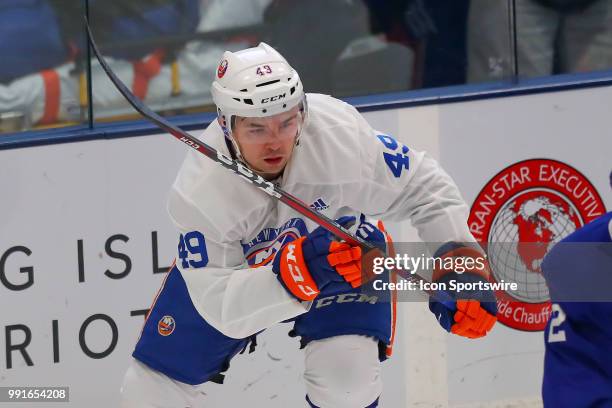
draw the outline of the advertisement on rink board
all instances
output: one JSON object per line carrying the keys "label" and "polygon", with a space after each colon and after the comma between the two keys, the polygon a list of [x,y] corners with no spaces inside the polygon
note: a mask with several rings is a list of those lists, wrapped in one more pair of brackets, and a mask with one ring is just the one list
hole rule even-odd
{"label": "advertisement on rink board", "polygon": [[[474,193],[468,224],[472,233],[481,244],[490,247],[489,256],[494,280],[506,279],[521,283],[523,289],[511,296],[498,291],[499,321],[510,328],[526,331],[543,331],[550,314],[549,294],[540,267],[541,261],[552,246],[575,230],[606,213],[605,196],[609,201],[610,193],[608,177],[612,168],[609,153],[612,143],[605,131],[604,116],[601,117],[601,126],[597,126],[600,107],[586,102],[589,93],[596,99],[600,93],[609,93],[608,88],[596,88],[579,92],[555,92],[555,100],[552,105],[545,94],[488,101],[487,116],[490,112],[496,120],[477,121],[467,117],[467,122],[482,127],[464,135],[461,131],[463,126],[459,124],[461,144],[470,144],[468,149],[449,139],[448,143],[441,141],[442,151],[452,149],[451,164],[462,153],[472,155],[476,162],[470,166],[474,177],[465,187],[459,182],[460,188],[465,195]],[[516,242],[515,248],[495,253],[495,243]],[[520,251],[523,243],[539,243],[541,251]],[[446,168],[454,178],[461,177],[463,173]],[[448,113],[454,114],[468,107],[469,102]],[[499,114],[495,107],[505,105],[505,114]],[[533,111],[525,110],[524,105],[528,100]],[[492,158],[483,153],[487,150],[494,153]],[[482,146],[482,150],[474,150],[474,146]],[[582,106],[576,101],[586,99]]]}
{"label": "advertisement on rink board", "polygon": [[[490,179],[473,202],[468,222],[471,232],[480,243],[488,246],[489,260],[494,280],[506,279],[521,283],[521,289],[511,295],[506,291],[498,291],[498,321],[512,328],[528,331],[543,330],[550,316],[550,299],[540,265],[549,248],[572,232],[607,212],[597,189],[585,176],[573,167],[559,161],[548,159],[531,159],[512,164]],[[507,242],[518,243],[503,251],[494,250]],[[532,250],[528,243],[540,243],[538,250]]]}
{"label": "advertisement on rink board", "polygon": [[[0,203],[2,222],[0,246],[0,386],[69,386],[71,402],[92,407],[116,406],[121,379],[149,306],[176,254],[177,237],[165,210],[166,195],[187,149],[166,135],[82,142],[0,151],[0,181],[5,193]],[[604,105],[592,102],[612,98],[610,87],[365,113],[373,126],[416,149],[429,150],[456,182],[471,209],[468,224],[475,237],[484,245],[499,242],[542,242],[544,249],[612,207],[608,178],[612,165],[608,154],[612,148]],[[448,335],[446,361],[448,398],[451,405],[539,396],[541,372],[542,332],[549,313],[549,298],[538,266],[545,251],[534,258],[515,250],[491,258],[494,278],[522,282],[522,295],[499,293],[499,324],[487,338],[470,343]],[[266,333],[261,350],[236,362],[225,385],[210,386],[210,399],[222,404],[264,401],[271,407],[296,406],[304,401],[301,383],[302,358],[297,340],[286,337],[289,326]],[[418,395],[393,394],[395,389],[404,388],[402,374],[387,378],[381,406],[392,407],[418,400]],[[385,373],[395,369],[406,361],[395,358],[385,363]],[[404,334],[419,329],[401,326]],[[418,384],[409,388],[418,393]]]}
{"label": "advertisement on rink board", "polygon": [[[488,336],[474,344],[449,335],[447,342],[449,400],[462,406],[477,406],[476,402],[513,401],[527,398],[536,407],[541,394],[544,348],[544,329],[550,313],[549,294],[540,270],[541,259],[552,246],[571,232],[612,208],[612,194],[609,178],[612,167],[612,140],[609,136],[609,113],[605,101],[612,97],[612,87],[599,87],[588,89],[484,100],[440,106],[439,122],[440,162],[457,184],[470,208],[468,224],[472,233],[479,242],[490,249],[488,253],[494,279],[519,282],[519,293],[498,293],[498,324]],[[522,252],[527,242],[536,243],[540,251]],[[495,253],[496,246],[508,250]]]}

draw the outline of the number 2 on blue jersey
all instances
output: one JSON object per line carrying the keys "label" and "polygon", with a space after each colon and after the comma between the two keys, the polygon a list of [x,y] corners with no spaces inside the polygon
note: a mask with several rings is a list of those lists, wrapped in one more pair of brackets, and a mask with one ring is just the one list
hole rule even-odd
{"label": "number 2 on blue jersey", "polygon": [[400,177],[403,169],[409,169],[409,155],[408,157],[409,147],[399,143],[393,138],[387,135],[377,135],[378,139],[382,142],[385,147],[394,153],[383,152],[383,156],[386,163],[392,173],[396,178]]}
{"label": "number 2 on blue jersey", "polygon": [[206,266],[208,262],[208,257],[205,242],[204,235],[198,231],[194,231],[180,235],[178,247],[178,256],[181,261],[182,268],[186,269],[190,267],[198,268]]}
{"label": "number 2 on blue jersey", "polygon": [[566,337],[565,331],[561,328],[566,319],[566,315],[560,305],[554,302],[551,306],[551,317],[549,323],[548,343],[559,342],[566,342]]}

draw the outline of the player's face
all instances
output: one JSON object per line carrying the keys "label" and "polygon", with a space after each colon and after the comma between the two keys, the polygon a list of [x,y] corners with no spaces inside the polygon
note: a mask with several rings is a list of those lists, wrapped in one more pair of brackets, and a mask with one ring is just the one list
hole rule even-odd
{"label": "player's face", "polygon": [[302,119],[302,114],[297,106],[289,111],[265,118],[237,118],[233,130],[233,135],[240,148],[241,154],[250,167],[264,178],[271,179],[278,177],[286,165],[291,155]]}

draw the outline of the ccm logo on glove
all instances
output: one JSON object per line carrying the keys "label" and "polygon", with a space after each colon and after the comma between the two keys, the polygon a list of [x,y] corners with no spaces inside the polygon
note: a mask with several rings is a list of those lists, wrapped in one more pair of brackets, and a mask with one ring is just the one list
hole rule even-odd
{"label": "ccm logo on glove", "polygon": [[[281,276],[284,282],[292,293],[303,300],[312,300],[319,294],[319,290],[315,282],[308,272],[306,265],[302,262],[300,266],[295,252],[299,252],[299,258],[303,261],[302,246],[297,247],[294,241],[285,246],[282,256],[285,258],[286,262],[281,264],[280,271]],[[302,273],[302,267],[306,272],[306,274]],[[304,237],[299,240],[304,240]]]}
{"label": "ccm logo on glove", "polygon": [[[361,285],[361,248],[352,246],[347,243],[336,241],[332,234],[322,227],[318,227],[311,233],[286,244],[282,247],[274,260],[272,269],[283,287],[293,296],[301,301],[310,301],[320,295],[331,295],[349,291]],[[355,221],[355,217],[343,217],[336,221],[344,227]]]}

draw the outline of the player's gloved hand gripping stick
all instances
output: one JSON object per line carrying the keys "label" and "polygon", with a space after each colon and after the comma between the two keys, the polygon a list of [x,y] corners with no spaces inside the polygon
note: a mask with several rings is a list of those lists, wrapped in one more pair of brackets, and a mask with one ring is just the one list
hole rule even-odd
{"label": "player's gloved hand gripping stick", "polygon": [[[302,215],[310,219],[352,247],[360,247],[364,254],[377,249],[376,245],[361,238],[351,233],[345,228],[326,216],[312,209],[306,204],[297,198],[286,192],[273,183],[266,180],[245,166],[190,135],[151,110],[140,101],[133,94],[115,74],[102,56],[94,40],[86,15],[85,22],[92,49],[105,72],[118,90],[132,106],[135,110],[148,119],[186,145],[215,161],[278,200],[289,206]],[[429,292],[430,296],[434,296],[436,300],[452,310],[456,308],[454,300],[444,293],[435,293]],[[427,281],[418,274],[402,274],[401,276],[411,281]]]}
{"label": "player's gloved hand gripping stick", "polygon": [[[362,265],[370,265],[370,258],[384,255],[387,251],[387,243],[388,237],[385,232],[367,221],[362,213],[356,232],[357,237],[375,245],[377,249],[367,252],[362,260],[362,248],[358,246],[352,246],[345,242],[339,242],[333,234],[322,227],[316,228],[313,232],[282,246],[273,263],[273,270],[277,275],[278,279],[288,292],[298,299],[308,301],[312,300],[319,296],[326,296],[350,290],[361,286],[364,281],[369,281],[372,276],[368,274],[368,266],[363,270]],[[355,216],[345,216],[334,221],[345,228],[351,227],[357,221]]]}
{"label": "player's gloved hand gripping stick", "polygon": [[[340,290],[346,291],[361,285],[361,248],[357,246],[352,246],[345,242],[340,242],[327,230],[322,227],[318,227],[311,233],[283,245],[273,263],[273,270],[277,275],[278,279],[288,292],[299,300],[306,301],[314,300],[319,295],[328,295]],[[346,227],[355,222],[355,217],[346,216],[335,221],[340,225]]]}

